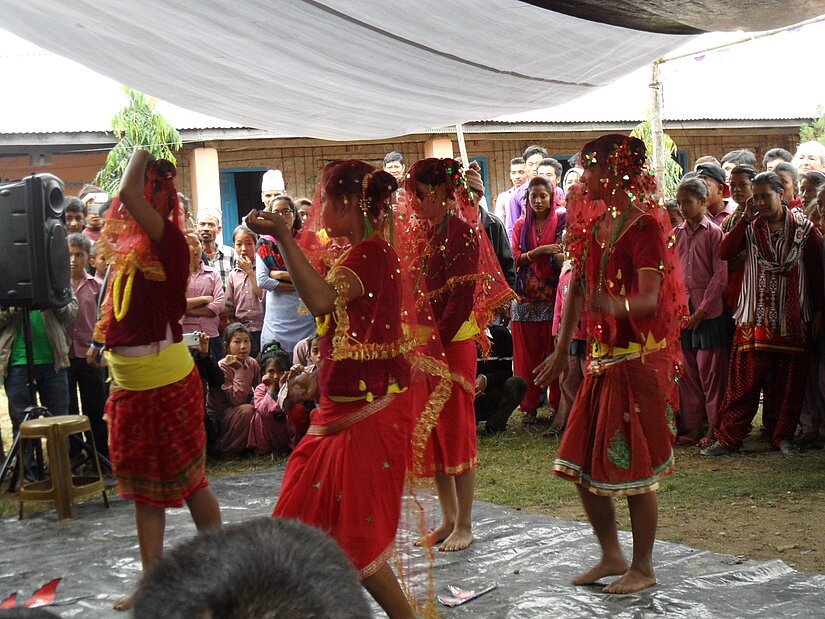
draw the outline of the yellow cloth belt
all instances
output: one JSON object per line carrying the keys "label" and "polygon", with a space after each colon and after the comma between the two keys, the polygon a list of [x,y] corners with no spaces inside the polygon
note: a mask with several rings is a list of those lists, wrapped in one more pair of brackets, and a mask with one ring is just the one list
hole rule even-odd
{"label": "yellow cloth belt", "polygon": [[480,330],[476,320],[475,315],[471,313],[469,318],[463,323],[452,340],[453,342],[464,341],[472,338],[476,335],[480,333]]}
{"label": "yellow cloth belt", "polygon": [[110,351],[104,352],[111,377],[117,386],[128,391],[145,391],[165,386],[179,381],[189,375],[194,367],[194,362],[186,344],[182,341],[170,345],[157,354],[152,354],[134,358],[126,357]]}
{"label": "yellow cloth belt", "polygon": [[627,347],[613,347],[612,351],[609,345],[593,340],[591,348],[591,358],[600,358],[608,355],[617,356],[633,353],[646,352],[652,352],[658,350],[666,345],[666,337],[657,342],[653,339],[653,335],[649,331],[647,339],[644,345],[636,342],[630,342]]}
{"label": "yellow cloth belt", "polygon": [[[370,392],[366,392],[365,395],[359,396],[329,396],[329,399],[333,401],[342,403],[363,400],[370,402],[374,401],[376,395]],[[378,397],[391,394],[397,394],[405,392],[408,388],[400,388],[396,382],[392,382],[388,386],[386,394],[380,394]],[[361,380],[358,385],[360,390],[366,391],[367,387],[365,382]]]}

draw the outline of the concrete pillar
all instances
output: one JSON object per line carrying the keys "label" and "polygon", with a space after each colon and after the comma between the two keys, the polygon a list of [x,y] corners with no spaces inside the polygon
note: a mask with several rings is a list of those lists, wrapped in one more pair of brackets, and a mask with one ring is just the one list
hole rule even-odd
{"label": "concrete pillar", "polygon": [[195,216],[203,210],[215,213],[221,220],[221,209],[220,176],[217,150],[213,148],[198,148],[191,151],[189,155],[193,209]]}
{"label": "concrete pillar", "polygon": [[453,147],[452,140],[447,137],[433,137],[425,143],[424,148],[425,158],[453,158]]}

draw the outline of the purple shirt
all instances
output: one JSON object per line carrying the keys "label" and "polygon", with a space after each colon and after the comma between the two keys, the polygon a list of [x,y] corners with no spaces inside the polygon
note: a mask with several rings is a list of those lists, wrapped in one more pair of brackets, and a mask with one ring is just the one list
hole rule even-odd
{"label": "purple shirt", "polygon": [[228,274],[226,288],[226,299],[234,304],[235,318],[251,331],[262,331],[264,312],[263,299],[259,299],[254,292],[250,278],[240,267],[236,267]]}
{"label": "purple shirt", "polygon": [[674,229],[679,254],[684,274],[687,289],[694,311],[703,310],[707,319],[717,318],[723,311],[723,293],[727,283],[727,264],[719,255],[719,246],[724,235],[720,228],[705,215],[694,231],[686,220]]}
{"label": "purple shirt", "polygon": [[725,207],[715,215],[711,214],[708,210],[706,217],[714,224],[720,228],[726,218],[733,213],[736,209],[736,203],[732,201],[725,202]]}
{"label": "purple shirt", "polygon": [[71,353],[73,357],[85,359],[90,346],[97,318],[97,300],[100,289],[100,283],[92,276],[84,272],[84,278],[77,287],[72,281],[72,287],[78,303],[78,309],[75,319],[68,325],[67,330],[72,343]]}
{"label": "purple shirt", "polygon": [[186,295],[187,299],[202,296],[213,296],[213,301],[205,306],[213,311],[215,315],[210,317],[202,316],[184,316],[181,323],[185,334],[200,331],[211,338],[219,336],[218,327],[220,319],[220,315],[224,308],[225,302],[224,290],[219,273],[213,268],[201,263],[199,271],[190,275]]}

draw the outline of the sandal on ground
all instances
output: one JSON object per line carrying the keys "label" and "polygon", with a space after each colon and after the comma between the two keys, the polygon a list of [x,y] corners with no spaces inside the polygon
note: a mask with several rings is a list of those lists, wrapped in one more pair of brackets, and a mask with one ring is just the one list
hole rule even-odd
{"label": "sandal on ground", "polygon": [[711,456],[716,456],[727,455],[731,454],[736,453],[737,449],[730,449],[723,447],[719,441],[715,441],[713,444],[708,447],[701,449],[700,452],[702,455]]}
{"label": "sandal on ground", "polygon": [[799,448],[790,441],[786,439],[779,442],[780,443],[776,446],[783,455],[790,455],[797,454],[800,452]]}
{"label": "sandal on ground", "polygon": [[676,438],[674,445],[676,447],[692,447],[697,445],[698,439],[691,437],[687,435],[682,435]]}
{"label": "sandal on ground", "polygon": [[545,438],[552,438],[561,437],[564,432],[564,428],[551,427],[541,435]]}
{"label": "sandal on ground", "polygon": [[525,425],[535,425],[537,422],[537,411],[529,411],[525,413],[522,423]]}
{"label": "sandal on ground", "polygon": [[701,449],[703,449],[711,446],[715,442],[713,438],[703,437],[697,444],[697,446]]}

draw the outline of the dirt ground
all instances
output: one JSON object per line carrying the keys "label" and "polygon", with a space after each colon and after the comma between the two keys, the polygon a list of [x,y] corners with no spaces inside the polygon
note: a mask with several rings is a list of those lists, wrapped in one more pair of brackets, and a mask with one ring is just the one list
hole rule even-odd
{"label": "dirt ground", "polygon": [[[744,560],[763,560],[780,559],[796,570],[825,574],[825,489],[811,492],[788,492],[772,500],[762,501],[750,497],[722,498],[711,501],[699,495],[693,505],[673,505],[665,492],[660,493],[660,512],[657,539],[679,543],[692,547],[736,556]],[[749,474],[752,460],[742,456],[726,457],[723,461],[677,450],[677,465],[707,472],[732,476],[745,476]],[[558,518],[587,520],[583,510],[578,502],[571,502],[547,511]],[[625,501],[617,501],[617,518],[620,528],[630,530],[630,523]],[[782,459],[778,453],[759,448],[754,457]]]}

